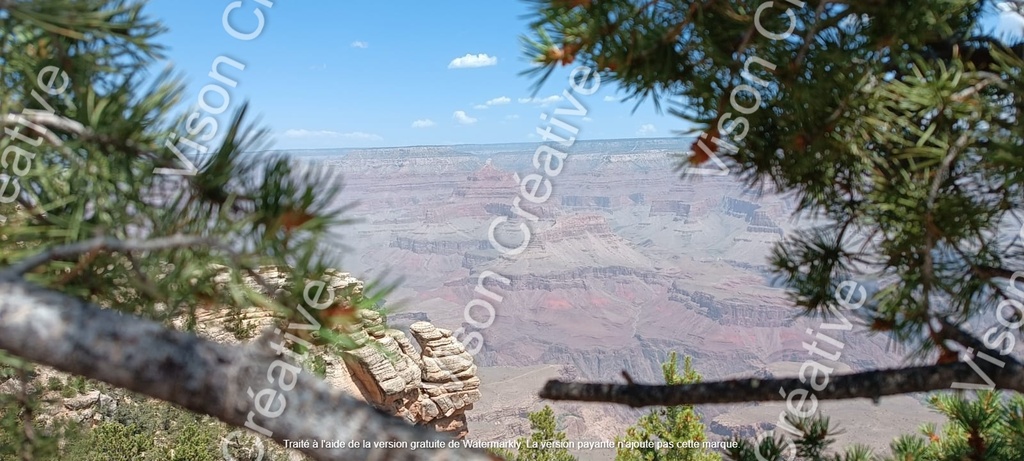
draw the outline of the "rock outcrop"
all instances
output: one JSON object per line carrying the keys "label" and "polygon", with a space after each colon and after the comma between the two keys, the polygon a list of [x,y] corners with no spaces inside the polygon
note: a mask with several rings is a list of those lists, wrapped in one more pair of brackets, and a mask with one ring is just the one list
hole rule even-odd
{"label": "rock outcrop", "polygon": [[[460,438],[469,434],[465,414],[480,397],[480,381],[473,358],[449,330],[441,329],[426,321],[417,321],[408,326],[413,340],[400,330],[388,327],[386,314],[370,309],[361,309],[356,312],[357,321],[354,325],[340,326],[336,330],[348,336],[357,347],[337,354],[324,350],[313,352],[320,355],[326,364],[325,379],[332,384],[384,411],[403,418],[413,424],[424,425]],[[277,320],[264,309],[250,308],[237,314],[220,309],[197,311],[197,333],[218,341],[234,342],[239,340],[238,330],[255,334]],[[329,271],[323,279],[340,304],[363,292],[363,283],[346,272]],[[251,278],[245,280],[250,287],[272,295],[291,283],[280,269],[265,267],[260,271],[261,285]],[[225,284],[229,279],[225,273],[215,279]]]}
{"label": "rock outcrop", "polygon": [[473,358],[449,330],[439,329],[429,322],[419,321],[410,326],[411,335],[417,344],[419,351],[402,331],[387,328],[385,316],[379,312],[364,310],[359,312],[360,322],[349,334],[359,347],[346,353],[343,359],[348,373],[336,373],[327,380],[344,388],[356,388],[359,397],[379,408],[415,424],[426,425],[459,438],[469,434],[465,414],[480,397],[480,384]]}

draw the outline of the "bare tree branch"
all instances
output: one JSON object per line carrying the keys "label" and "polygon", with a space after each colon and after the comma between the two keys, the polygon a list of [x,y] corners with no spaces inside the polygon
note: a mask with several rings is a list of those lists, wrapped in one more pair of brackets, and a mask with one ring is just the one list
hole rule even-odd
{"label": "bare tree branch", "polygon": [[[1024,368],[1015,361],[1004,362],[998,357],[991,357],[1005,366],[974,357],[967,357],[968,362],[959,362],[951,364],[879,370],[832,376],[823,388],[820,383],[824,382],[821,372],[810,377],[774,379],[743,379],[672,386],[660,385],[632,385],[589,383],[570,383],[553,380],[547,383],[539,395],[544,399],[616,403],[634,407],[715,404],[783,400],[796,389],[803,389],[820,400],[868,398],[876,401],[883,396],[938,390],[949,390],[954,383],[973,385],[987,385],[986,376],[995,388],[1024,392]],[[814,390],[812,383],[822,390]]]}
{"label": "bare tree branch", "polygon": [[975,274],[989,278],[1000,278],[1011,279],[1016,272],[1020,272],[1001,267],[983,266],[972,266],[972,270]]}
{"label": "bare tree branch", "polygon": [[13,279],[22,276],[33,269],[55,259],[74,256],[93,251],[106,250],[126,252],[131,251],[143,251],[198,246],[207,246],[216,245],[216,240],[208,237],[187,236],[178,234],[168,237],[149,239],[136,239],[122,240],[110,237],[99,237],[70,244],[51,248],[35,255],[28,257],[0,270],[0,279]]}
{"label": "bare tree branch", "polygon": [[[0,280],[0,348],[32,361],[170,402],[196,412],[209,415],[233,426],[255,428],[280,442],[305,440],[399,442],[450,440],[448,436],[412,425],[379,411],[327,384],[310,373],[285,373],[282,365],[294,363],[280,356],[281,345],[273,342],[234,346],[207,341],[189,333],[170,330],[159,324],[106,309],[21,281]],[[494,460],[483,451],[464,449],[387,450],[383,449],[322,449],[302,448],[303,452],[317,460]]]}
{"label": "bare tree branch", "polygon": [[944,340],[951,340],[973,351],[982,352],[987,354],[991,357],[996,357],[1001,361],[1010,363],[1017,366],[1024,366],[1017,358],[1010,355],[1003,355],[989,347],[971,333],[958,326],[951,323],[946,318],[935,318],[942,329],[937,332],[938,337]]}
{"label": "bare tree branch", "polygon": [[65,148],[64,143],[56,134],[54,130],[70,133],[80,140],[92,141],[107,144],[126,147],[141,157],[156,158],[152,153],[145,150],[130,140],[120,139],[116,140],[106,136],[99,135],[80,122],[52,113],[37,111],[28,111],[20,113],[8,113],[0,116],[0,125],[7,125],[11,126],[20,125],[29,128],[49,144],[55,147],[62,148],[62,152],[72,158],[78,158],[69,149]]}

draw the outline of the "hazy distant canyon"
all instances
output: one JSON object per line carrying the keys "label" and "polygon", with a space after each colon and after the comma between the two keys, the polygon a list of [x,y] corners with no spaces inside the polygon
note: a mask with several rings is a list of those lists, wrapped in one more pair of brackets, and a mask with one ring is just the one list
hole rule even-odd
{"label": "hazy distant canyon", "polygon": [[[469,342],[481,371],[483,397],[470,414],[470,438],[509,439],[528,431],[525,414],[543,405],[535,394],[548,378],[622,382],[622,370],[641,382],[662,382],[660,365],[670,351],[694,357],[694,364],[707,380],[739,376],[795,375],[796,367],[811,356],[801,343],[813,339],[805,330],[819,327],[820,319],[798,318],[783,290],[771,286],[766,263],[770,248],[798,225],[791,217],[795,204],[780,195],[747,193],[736,178],[705,176],[682,179],[673,169],[690,143],[680,139],[576,142],[558,175],[547,175],[532,162],[537,144],[525,144],[299,152],[300,157],[343,174],[345,200],[359,203],[348,215],[362,221],[338,230],[338,243],[345,247],[344,269],[369,280],[386,274],[404,277],[401,291],[388,301],[393,324],[426,318],[439,327],[478,333],[482,341]],[[843,441],[855,440],[883,448],[896,429],[912,431],[914,422],[938,419],[909,397],[883,399],[881,406],[856,401],[822,406],[849,430]],[[560,420],[574,439],[609,440],[635,419],[639,411],[605,405],[557,404]],[[900,361],[883,336],[869,337],[856,331],[834,336],[844,344],[836,372],[897,365]],[[782,404],[701,407],[715,434],[774,427]],[[530,228],[529,244],[520,254],[502,255],[489,238],[489,229],[499,215],[510,218],[495,227],[495,241],[512,249],[524,241],[520,221]],[[541,174],[549,183],[527,186],[535,197],[551,194],[538,204],[528,201],[521,185],[530,174]],[[485,287],[501,298],[499,302],[475,291],[482,272],[493,272]],[[465,319],[466,304],[478,299],[488,301],[494,310],[493,320],[480,302],[472,310],[473,323]]]}

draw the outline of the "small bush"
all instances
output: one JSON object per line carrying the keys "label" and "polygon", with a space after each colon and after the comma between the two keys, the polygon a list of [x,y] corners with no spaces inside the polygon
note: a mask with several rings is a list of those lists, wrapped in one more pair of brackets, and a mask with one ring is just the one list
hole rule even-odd
{"label": "small bush", "polygon": [[84,443],[75,447],[81,452],[71,454],[76,459],[80,459],[84,461],[137,461],[143,459],[148,452],[153,449],[154,445],[152,436],[140,432],[136,426],[127,426],[112,422],[107,422],[101,424],[89,432],[85,438]]}
{"label": "small bush", "polygon": [[171,461],[217,461],[218,443],[217,430],[211,426],[196,422],[185,423],[181,430],[174,445]]}
{"label": "small bush", "polygon": [[311,370],[313,373],[321,378],[325,378],[327,370],[327,363],[323,356],[319,354],[314,354],[311,360]]}

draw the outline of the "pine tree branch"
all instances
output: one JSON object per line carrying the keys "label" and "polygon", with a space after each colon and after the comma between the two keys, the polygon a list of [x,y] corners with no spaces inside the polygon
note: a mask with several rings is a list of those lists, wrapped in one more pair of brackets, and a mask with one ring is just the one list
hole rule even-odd
{"label": "pine tree branch", "polygon": [[1024,366],[1017,358],[1010,355],[1003,355],[989,347],[971,333],[943,318],[935,318],[941,328],[936,334],[941,340],[950,340],[974,351],[984,352],[990,356],[1019,367]]}
{"label": "pine tree branch", "polygon": [[1014,274],[1022,271],[1016,271],[1002,267],[998,267],[979,265],[972,265],[972,272],[978,275],[988,278],[999,278],[1012,279]]}
{"label": "pine tree branch", "polygon": [[19,125],[31,128],[39,138],[43,139],[50,145],[61,149],[70,159],[79,160],[70,149],[65,148],[64,143],[53,131],[60,131],[74,135],[76,139],[123,147],[129,150],[135,155],[145,158],[157,158],[153,154],[130,140],[116,140],[98,134],[80,122],[52,113],[36,111],[28,111],[21,113],[9,113],[0,115],[0,125],[13,126]]}
{"label": "pine tree branch", "polygon": [[[282,371],[281,365],[290,361],[278,356],[267,343],[252,343],[247,346],[232,346],[205,340],[189,333],[170,330],[157,323],[98,307],[74,298],[21,281],[0,281],[0,348],[25,359],[173,403],[195,412],[212,416],[232,426],[264,428],[275,441],[323,440],[347,442],[351,440],[375,442],[449,440],[448,436],[412,425],[372,408],[306,372],[295,375]],[[381,449],[305,449],[299,449],[315,460],[493,460],[486,452],[464,449],[385,450]],[[260,414],[279,412],[276,417],[265,417]],[[253,391],[256,398],[247,397]]]}
{"label": "pine tree branch", "polygon": [[[795,389],[803,389],[820,400],[868,398],[876,401],[883,396],[940,390],[949,390],[954,383],[973,385],[986,385],[985,381],[973,367],[978,367],[993,383],[995,388],[1024,392],[1024,369],[1016,360],[1007,362],[1001,367],[990,362],[972,357],[970,362],[959,362],[950,364],[867,371],[830,377],[827,385],[820,391],[812,389],[811,384],[824,381],[821,372],[811,381],[802,378],[764,379],[742,379],[672,386],[660,385],[632,385],[589,383],[571,383],[554,380],[548,382],[539,394],[544,399],[615,403],[634,407],[715,404],[785,400]],[[992,357],[998,361],[1002,357]]]}
{"label": "pine tree branch", "polygon": [[20,277],[37,267],[55,259],[76,256],[94,251],[105,250],[125,252],[130,251],[146,251],[197,246],[217,246],[217,241],[209,237],[188,236],[179,234],[168,237],[149,239],[136,239],[122,240],[110,237],[100,237],[51,248],[29,257],[23,259],[0,270],[0,280],[12,280]]}

